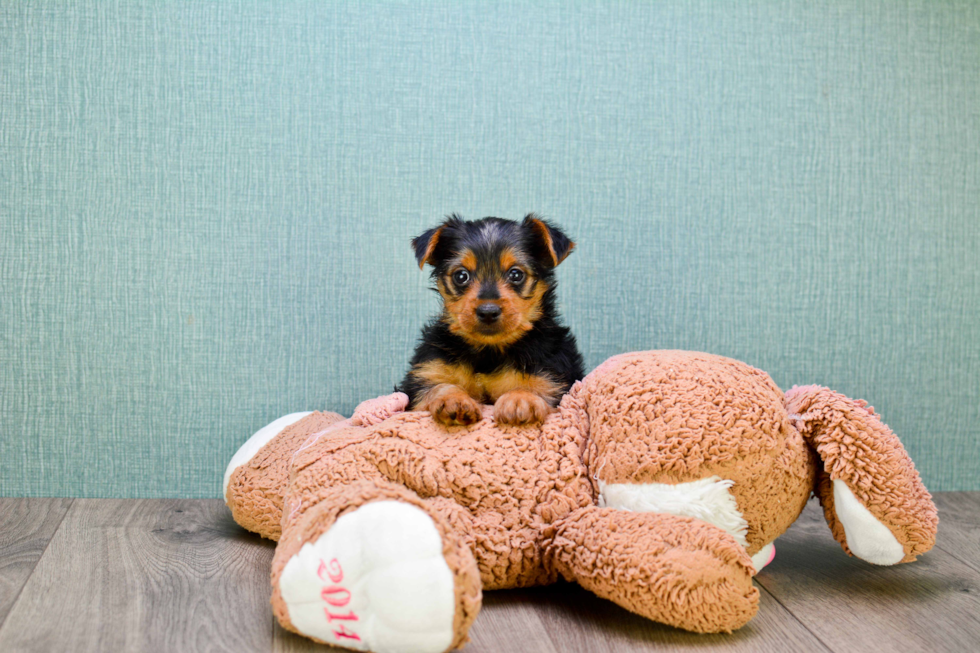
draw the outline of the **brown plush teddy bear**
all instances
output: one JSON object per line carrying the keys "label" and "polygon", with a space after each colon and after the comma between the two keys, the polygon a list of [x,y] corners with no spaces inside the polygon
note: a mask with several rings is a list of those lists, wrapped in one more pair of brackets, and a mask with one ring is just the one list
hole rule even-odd
{"label": "brown plush teddy bear", "polygon": [[349,420],[334,413],[296,413],[274,422],[251,438],[232,460],[225,477],[226,500],[240,525],[278,542],[272,566],[273,608],[283,627],[326,643],[359,650],[439,653],[462,645],[481,605],[481,590],[546,585],[560,576],[647,618],[696,632],[730,631],[744,625],[756,613],[759,597],[751,577],[773,558],[773,542],[797,518],[812,492],[817,494],[833,533],[845,551],[878,565],[911,561],[932,547],[937,527],[936,509],[900,442],[867,405],[818,386],[797,387],[784,394],[765,373],[734,360],[702,353],[653,351],[614,356],[573,387],[541,427],[498,426],[489,405],[476,425],[445,429],[424,412],[405,412],[406,396],[395,394],[363,403]]}

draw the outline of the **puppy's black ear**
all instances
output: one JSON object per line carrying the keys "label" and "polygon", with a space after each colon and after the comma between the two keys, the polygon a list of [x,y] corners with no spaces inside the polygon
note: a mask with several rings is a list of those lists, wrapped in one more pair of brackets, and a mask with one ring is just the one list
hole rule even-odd
{"label": "puppy's black ear", "polygon": [[454,213],[449,215],[443,223],[437,227],[428,230],[411,241],[420,269],[427,263],[435,265],[434,253],[441,237],[448,238],[450,245],[453,240],[453,233],[464,225],[463,219],[458,214]]}
{"label": "puppy's black ear", "polygon": [[412,239],[411,243],[414,249],[416,258],[421,270],[427,262],[431,263],[432,256],[438,242],[441,231],[445,228],[445,224],[438,227],[433,228],[426,231],[419,236]]}
{"label": "puppy's black ear", "polygon": [[561,230],[531,213],[526,216],[522,224],[522,228],[528,230],[532,235],[532,239],[535,249],[534,253],[550,267],[556,267],[571,253],[576,245]]}

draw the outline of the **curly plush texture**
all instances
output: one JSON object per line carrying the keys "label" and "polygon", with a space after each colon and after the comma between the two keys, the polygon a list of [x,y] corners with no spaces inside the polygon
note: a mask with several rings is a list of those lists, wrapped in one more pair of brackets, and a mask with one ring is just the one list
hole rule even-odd
{"label": "curly plush texture", "polygon": [[788,418],[781,391],[764,372],[735,360],[710,355],[676,351],[628,353],[611,358],[586,378],[584,394],[590,418],[590,458],[603,461],[596,468],[598,479],[608,483],[681,483],[714,476],[733,481],[731,490],[749,527],[746,537],[751,555],[785,531],[804,507],[815,479],[816,458]]}
{"label": "curly plush texture", "polygon": [[[936,514],[932,501],[898,439],[865,404],[813,385],[783,394],[766,373],[731,359],[693,352],[653,351],[614,356],[573,386],[540,427],[498,426],[493,419],[493,407],[483,406],[480,421],[470,426],[442,427],[426,412],[403,412],[405,395],[390,395],[363,403],[349,421],[328,413],[314,413],[289,426],[232,475],[227,501],[239,523],[268,537],[281,538],[273,561],[273,607],[285,628],[294,628],[277,584],[282,570],[303,544],[320,538],[343,514],[375,501],[399,501],[423,510],[436,526],[454,585],[453,646],[461,644],[480,606],[481,590],[549,584],[560,576],[645,617],[696,632],[728,632],[744,625],[759,609],[752,556],[771,543],[799,516],[812,490],[818,493],[834,535],[849,553],[844,531],[834,509],[832,482],[843,481],[861,505],[896,538],[905,562],[930,549],[936,533]],[[667,488],[678,509],[662,510],[653,499],[638,511],[600,507],[601,489],[612,485],[655,498]],[[710,505],[684,506],[687,488],[715,482],[735,520],[697,520]]]}
{"label": "curly plush texture", "polygon": [[[492,409],[486,406],[483,420],[471,427],[441,428],[424,412],[403,412],[369,429],[350,427],[338,429],[295,455],[283,523],[284,533],[310,507],[344,494],[346,487],[363,481],[400,486],[427,505],[437,505],[473,552],[486,590],[530,586],[554,581],[554,575],[542,565],[543,527],[578,508],[594,504],[594,496],[581,453],[584,442],[580,430],[568,427],[576,411],[552,415],[541,429],[497,426],[492,419]],[[566,396],[567,403],[574,404],[575,396]]]}
{"label": "curly plush texture", "polygon": [[287,484],[292,456],[311,436],[325,432],[347,422],[340,414],[329,412],[313,412],[285,429],[276,437],[261,448],[254,457],[231,473],[227,494],[235,499],[228,501],[233,517],[242,527],[275,541],[280,537],[283,505],[283,491]]}
{"label": "curly plush texture", "polygon": [[[468,630],[478,613],[482,602],[482,591],[479,573],[471,550],[460,536],[457,527],[439,509],[439,504],[428,504],[397,484],[377,482],[360,481],[346,485],[343,490],[318,503],[292,523],[277,548],[272,565],[272,604],[274,613],[283,627],[294,632],[299,632],[290,619],[287,606],[280,593],[279,580],[287,563],[306,544],[316,540],[341,516],[374,501],[393,499],[421,508],[431,517],[443,541],[443,556],[453,575],[455,609],[453,624],[454,636],[450,648],[460,647],[468,641]],[[334,643],[312,638],[323,643]]]}
{"label": "curly plush texture", "polygon": [[660,622],[695,632],[730,632],[748,622],[758,610],[759,591],[751,583],[755,571],[745,550],[722,531],[693,518],[654,513],[639,513],[608,509],[577,512],[560,521],[548,550],[548,560],[567,580],[574,581],[602,598],[606,598],[629,610]]}
{"label": "curly plush texture", "polygon": [[902,562],[909,562],[930,549],[935,541],[938,527],[938,515],[931,496],[922,483],[906,451],[892,431],[879,420],[872,407],[862,400],[854,400],[821,386],[812,385],[800,387],[794,386],[786,395],[787,406],[799,424],[799,430],[824,462],[818,481],[816,492],[833,535],[847,553],[852,556],[845,534],[834,507],[833,480],[842,480],[872,515],[886,525],[906,552]]}

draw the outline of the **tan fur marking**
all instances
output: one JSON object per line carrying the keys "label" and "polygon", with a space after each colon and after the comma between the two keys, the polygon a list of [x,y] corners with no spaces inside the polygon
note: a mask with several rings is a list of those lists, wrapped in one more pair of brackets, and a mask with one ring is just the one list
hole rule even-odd
{"label": "tan fur marking", "polygon": [[550,378],[543,375],[536,375],[524,374],[512,369],[505,369],[484,377],[481,381],[487,397],[492,401],[496,401],[508,392],[520,390],[532,393],[542,398],[550,405],[555,405],[561,394],[562,387]]}
{"label": "tan fur marking", "polygon": [[479,290],[478,284],[472,282],[461,295],[449,297],[444,296],[446,313],[443,319],[449,326],[451,332],[462,337],[474,346],[483,346],[473,332],[481,326],[475,312],[477,307],[481,302],[477,297]]}
{"label": "tan fur marking", "polygon": [[520,328],[526,331],[533,327],[533,323],[542,316],[540,303],[549,286],[540,280],[529,279],[526,283],[534,286],[530,296],[524,297],[519,294],[508,284],[500,284],[501,304],[506,314],[509,309],[520,317]]}
{"label": "tan fur marking", "polygon": [[[476,348],[489,347],[504,348],[520,339],[525,333],[533,328],[533,323],[542,316],[540,303],[548,288],[547,284],[538,280],[531,295],[525,298],[516,293],[512,286],[504,281],[497,284],[500,298],[494,302],[501,308],[502,314],[496,330],[492,332],[485,332],[475,313],[477,307],[483,302],[477,298],[478,289],[474,283],[461,297],[448,297],[443,292],[446,308],[446,315],[444,319],[449,326],[451,332],[461,337]],[[534,284],[534,279],[530,279],[526,284]]]}
{"label": "tan fur marking", "polygon": [[[491,374],[476,374],[470,366],[461,364],[450,364],[440,360],[433,360],[416,365],[412,372],[413,376],[434,387],[440,385],[451,385],[465,392],[474,399],[481,402],[494,403],[507,392],[518,390],[530,392],[542,398],[550,405],[555,405],[561,395],[562,387],[552,379],[544,375],[524,374],[510,368],[498,370]],[[420,410],[428,394],[419,399],[413,407]]]}
{"label": "tan fur marking", "polygon": [[512,249],[505,249],[500,256],[500,267],[504,274],[511,268],[520,262],[516,257]]}
{"label": "tan fur marking", "polygon": [[[417,378],[424,381],[429,385],[436,386],[442,384],[449,384],[459,388],[478,401],[483,399],[482,389],[476,377],[481,375],[474,375],[471,367],[463,365],[452,365],[440,360],[432,360],[416,365],[411,374]],[[421,405],[423,399],[421,397],[416,405]]]}
{"label": "tan fur marking", "polygon": [[477,307],[487,301],[478,299],[481,283],[471,282],[459,295],[449,276],[438,280],[438,289],[444,300],[445,310],[442,318],[452,333],[462,338],[470,345],[478,349],[489,347],[503,349],[520,339],[525,333],[533,328],[533,323],[541,317],[540,303],[549,286],[534,278],[527,268],[521,252],[507,246],[499,256],[499,271],[477,269],[479,262],[473,251],[467,249],[449,266],[450,274],[459,266],[465,267],[480,280],[484,275],[498,272],[504,276],[511,267],[520,266],[528,276],[522,288],[533,288],[530,296],[522,298],[504,278],[496,278],[500,299],[490,301],[500,307],[502,312],[499,320],[492,326],[481,323],[476,314]]}
{"label": "tan fur marking", "polygon": [[466,250],[459,260],[459,264],[461,265],[471,272],[475,271],[477,267],[477,259],[474,253],[470,250]]}
{"label": "tan fur marking", "polygon": [[437,290],[442,297],[445,303],[450,301],[454,299],[454,297],[449,289],[450,283],[444,278],[438,278],[436,281]]}

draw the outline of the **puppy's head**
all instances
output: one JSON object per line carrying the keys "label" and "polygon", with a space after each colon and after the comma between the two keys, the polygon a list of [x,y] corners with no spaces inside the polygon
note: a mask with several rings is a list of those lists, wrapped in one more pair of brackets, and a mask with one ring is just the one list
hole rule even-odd
{"label": "puppy's head", "polygon": [[531,213],[520,222],[491,217],[468,222],[454,214],[440,225],[423,233],[412,241],[419,266],[432,265],[436,288],[444,300],[444,318],[452,332],[476,348],[489,347],[504,348],[521,338],[545,312],[551,300],[554,268],[570,254],[575,244],[557,228]]}

